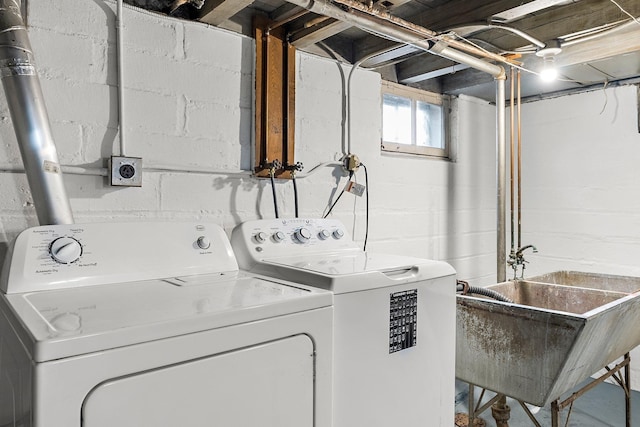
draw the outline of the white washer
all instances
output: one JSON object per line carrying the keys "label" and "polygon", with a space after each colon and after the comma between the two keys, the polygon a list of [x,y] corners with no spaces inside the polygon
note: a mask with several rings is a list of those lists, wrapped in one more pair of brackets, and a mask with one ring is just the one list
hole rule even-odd
{"label": "white washer", "polygon": [[342,223],[336,220],[319,219],[251,220],[233,229],[231,240],[240,268],[329,290],[334,293],[334,366],[333,385],[334,427],[421,427],[452,426],[454,422],[455,382],[455,271],[446,263],[415,258],[365,253],[353,242]]}
{"label": "white washer", "polygon": [[240,272],[225,232],[216,224],[188,223],[129,223],[43,226],[29,229],[20,234],[6,260],[0,287],[0,425],[87,427],[164,427],[216,425],[228,427],[268,426],[273,427],[331,427],[331,351],[332,293]]}

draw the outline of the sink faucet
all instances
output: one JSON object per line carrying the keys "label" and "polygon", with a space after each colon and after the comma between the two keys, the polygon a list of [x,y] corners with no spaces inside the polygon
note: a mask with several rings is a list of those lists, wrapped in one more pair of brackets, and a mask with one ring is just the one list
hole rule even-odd
{"label": "sink faucet", "polygon": [[518,249],[515,252],[512,250],[509,256],[509,260],[506,262],[514,269],[514,280],[518,278],[517,276],[518,270],[518,266],[522,265],[522,272],[520,278],[524,278],[525,263],[529,262],[524,259],[524,251],[528,249],[532,249],[533,254],[538,252],[537,248],[533,245],[529,244]]}
{"label": "sink faucet", "polygon": [[538,252],[537,248],[533,245],[529,244],[530,245],[527,245],[518,249],[515,254],[517,258],[523,259],[523,254],[525,250],[531,248],[533,253],[537,253]]}

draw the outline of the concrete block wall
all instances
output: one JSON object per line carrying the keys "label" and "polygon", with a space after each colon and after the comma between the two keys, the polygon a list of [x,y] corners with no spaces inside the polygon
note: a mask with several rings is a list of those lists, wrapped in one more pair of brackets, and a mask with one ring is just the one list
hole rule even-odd
{"label": "concrete block wall", "polygon": [[573,270],[626,275],[640,276],[640,199],[635,196],[640,179],[640,170],[635,166],[640,154],[640,134],[638,126],[638,99],[636,86],[623,86],[523,105],[523,243],[534,243],[540,252],[529,256],[531,262],[527,269],[532,274],[558,270]]}
{"label": "concrete block wall", "polygon": [[[640,155],[640,137],[638,117],[638,88],[634,86],[623,86],[522,105],[523,123],[523,199],[523,244],[535,244],[540,252],[528,255],[527,276],[559,270],[570,270],[621,275],[640,276],[640,200],[637,196],[640,182],[640,169],[636,166]],[[636,390],[640,389],[640,368],[636,362],[632,362],[632,387]],[[632,361],[640,359],[640,348],[631,352]]]}
{"label": "concrete block wall", "polygon": [[[109,187],[104,177],[66,174],[65,180],[76,222],[170,219],[204,219],[217,222],[228,230],[246,219],[274,217],[270,182],[218,171],[250,170],[253,132],[254,42],[250,38],[201,24],[172,19],[125,7],[123,20],[125,32],[126,155],[143,157],[144,168],[142,188]],[[485,102],[463,97],[454,102],[453,144],[458,147],[455,161],[380,154],[381,117],[380,78],[377,73],[357,70],[352,81],[352,148],[369,170],[370,204],[369,246],[372,250],[447,260],[457,268],[461,278],[488,284],[495,275],[494,188],[494,108]],[[61,163],[101,169],[110,155],[119,153],[117,133],[117,76],[115,56],[114,2],[28,0],[29,31]],[[304,162],[306,173],[315,166],[340,159],[343,151],[343,85],[350,68],[329,60],[301,53],[297,55],[296,160]],[[24,174],[5,171],[22,164],[4,98],[0,97],[0,209],[0,240],[6,244],[22,229],[38,224]],[[309,177],[299,180],[301,216],[321,216],[347,180],[340,168],[321,167]],[[331,214],[344,220],[357,240],[363,242],[365,231],[365,199],[346,194]],[[294,216],[292,183],[284,181],[275,183],[282,216]],[[356,180],[364,183],[364,171],[359,171]]]}

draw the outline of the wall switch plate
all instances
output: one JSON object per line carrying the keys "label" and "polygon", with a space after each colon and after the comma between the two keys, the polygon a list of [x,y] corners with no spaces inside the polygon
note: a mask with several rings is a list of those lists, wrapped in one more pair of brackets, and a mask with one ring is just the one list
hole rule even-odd
{"label": "wall switch plate", "polygon": [[111,186],[131,186],[142,187],[142,158],[115,156],[111,156],[109,163],[109,167],[111,182]]}

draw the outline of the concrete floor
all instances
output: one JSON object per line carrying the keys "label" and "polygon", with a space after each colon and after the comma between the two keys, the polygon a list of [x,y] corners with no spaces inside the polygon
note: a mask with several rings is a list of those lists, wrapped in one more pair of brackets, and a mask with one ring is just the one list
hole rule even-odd
{"label": "concrete floor", "polygon": [[[624,393],[619,386],[603,382],[579,398],[574,403],[567,427],[625,427],[625,410]],[[509,399],[508,403],[511,408],[511,418],[509,422],[509,427],[534,427],[534,425],[523,410],[518,402]],[[468,384],[461,382],[456,382],[456,413],[467,413],[468,395]],[[640,426],[640,392],[633,391],[631,400],[632,414],[632,426]],[[546,407],[538,409],[530,406],[530,408],[542,426],[551,426],[551,413],[550,404]],[[479,416],[486,422],[486,427],[495,427],[495,422],[491,415],[490,408]],[[565,426],[568,407],[560,413],[560,427]],[[482,402],[486,402],[496,394],[487,392]],[[475,395],[476,399],[480,396],[481,389],[476,387]],[[584,386],[579,384],[576,389]],[[569,397],[569,393],[562,398]]]}

